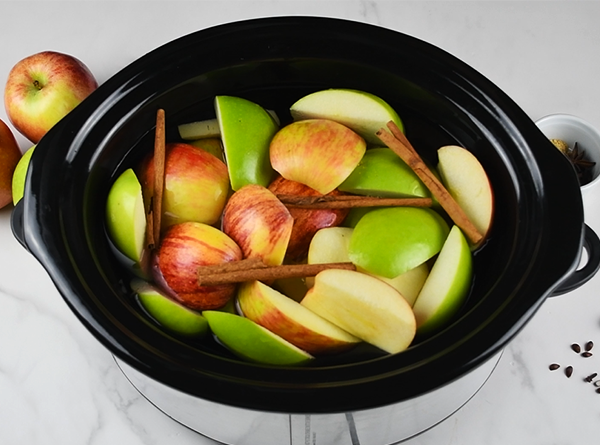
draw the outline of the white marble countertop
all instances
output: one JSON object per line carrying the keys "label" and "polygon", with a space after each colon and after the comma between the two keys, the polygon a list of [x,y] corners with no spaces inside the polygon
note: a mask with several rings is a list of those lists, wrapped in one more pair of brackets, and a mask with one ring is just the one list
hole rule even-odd
{"label": "white marble countertop", "polygon": [[[9,69],[23,57],[47,49],[70,53],[85,61],[101,83],[141,55],[177,37],[210,26],[240,19],[281,15],[315,15],[353,19],[399,30],[445,49],[480,71],[512,97],[534,120],[553,112],[577,114],[600,129],[600,25],[600,2],[410,2],[377,0],[361,1],[258,1],[238,2],[221,0],[204,2],[0,2],[2,54],[0,58],[0,85],[4,86]],[[0,210],[0,443],[5,445],[160,444],[209,444],[213,442],[185,428],[158,411],[131,386],[117,368],[112,357],[76,320],[39,264],[13,238],[9,224],[12,207]],[[531,321],[506,348],[498,366],[485,386],[468,404],[443,423],[406,443],[413,445],[503,445],[507,444],[570,445],[597,443],[600,432],[600,395],[583,377],[600,370],[600,353],[586,359],[577,356],[568,345],[594,340],[600,349],[600,301],[598,276],[574,292],[547,300]],[[600,232],[600,188],[585,197],[586,222]],[[575,367],[569,380],[561,371],[549,372],[548,365],[553,362]],[[18,135],[22,151],[31,145]],[[0,119],[8,121],[2,107]]]}

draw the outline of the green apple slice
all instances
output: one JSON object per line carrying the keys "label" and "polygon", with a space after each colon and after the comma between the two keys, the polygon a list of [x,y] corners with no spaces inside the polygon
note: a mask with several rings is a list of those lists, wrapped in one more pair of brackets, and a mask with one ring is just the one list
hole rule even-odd
{"label": "green apple slice", "polygon": [[413,308],[417,322],[418,334],[429,334],[444,326],[459,309],[465,300],[470,288],[472,280],[472,257],[469,245],[463,233],[457,226],[453,226],[417,298]]}
{"label": "green apple slice", "polygon": [[203,315],[207,320],[213,333],[225,346],[242,359],[257,363],[273,365],[285,365],[292,366],[305,364],[313,360],[313,356],[304,351],[249,319],[232,313],[217,311],[204,311]]}
{"label": "green apple slice", "polygon": [[413,340],[416,330],[416,321],[411,307],[398,291],[375,277],[355,271],[338,269],[330,269],[320,272],[315,278],[315,284],[307,293],[301,304],[351,334],[389,353],[395,353],[405,350]]}
{"label": "green apple slice", "polygon": [[339,190],[355,194],[384,197],[431,197],[430,192],[414,172],[398,155],[388,148],[373,148],[366,151],[358,165],[344,182],[338,188]]}
{"label": "green apple slice", "polygon": [[179,125],[178,130],[180,136],[183,140],[190,141],[206,138],[218,138],[221,134],[218,120],[215,118],[200,121],[196,121]]}
{"label": "green apple slice", "polygon": [[31,157],[33,153],[35,146],[35,144],[26,151],[18,162],[13,173],[12,182],[12,196],[13,204],[16,205],[22,198],[24,194],[24,190],[26,175]]}
{"label": "green apple slice", "polygon": [[427,261],[439,252],[449,232],[448,224],[439,214],[429,208],[403,207],[392,207],[373,210],[365,214],[356,225],[350,241],[349,250],[349,258],[356,266],[364,269],[370,273],[388,278],[393,278]]}
{"label": "green apple slice", "polygon": [[278,130],[278,126],[271,114],[258,104],[239,97],[229,96],[215,96],[215,108],[227,162],[232,189],[236,191],[245,185],[256,184],[267,187],[274,175],[269,156],[269,145],[272,138]]}
{"label": "green apple slice", "polygon": [[133,291],[137,293],[140,303],[147,313],[163,327],[168,330],[177,334],[188,337],[201,337],[208,333],[208,323],[204,317],[198,312],[192,310],[171,299],[154,286],[145,281],[136,279],[132,281],[131,286]]}
{"label": "green apple slice", "polygon": [[109,191],[106,204],[106,216],[109,235],[118,250],[130,259],[137,263],[141,261],[143,252],[146,228],[146,218],[141,185],[132,168],[124,171],[113,183]]}
{"label": "green apple slice", "polygon": [[226,161],[223,146],[220,138],[207,138],[203,139],[193,140],[188,143],[197,148],[201,148],[219,159],[224,162]]}
{"label": "green apple slice", "polygon": [[386,124],[391,120],[403,131],[403,124],[396,111],[385,101],[376,95],[362,91],[351,89],[328,89],[315,92],[301,98],[291,106],[290,111],[294,120],[300,120],[316,118],[321,118],[334,120],[352,129],[361,135],[368,142],[380,145],[381,141],[374,135],[380,128],[387,128]]}

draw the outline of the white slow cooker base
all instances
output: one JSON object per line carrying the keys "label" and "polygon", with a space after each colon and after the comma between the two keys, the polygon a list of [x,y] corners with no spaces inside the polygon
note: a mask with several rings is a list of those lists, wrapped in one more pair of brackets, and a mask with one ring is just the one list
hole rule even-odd
{"label": "white slow cooker base", "polygon": [[190,429],[219,442],[230,445],[362,445],[390,445],[406,440],[427,430],[444,420],[470,400],[485,383],[495,368],[501,356],[501,351],[477,368],[453,382],[435,390],[412,399],[387,406],[345,413],[317,414],[301,414],[275,413],[239,408],[204,400],[174,389],[150,378],[115,357],[115,361],[125,376],[139,392],[162,412]]}

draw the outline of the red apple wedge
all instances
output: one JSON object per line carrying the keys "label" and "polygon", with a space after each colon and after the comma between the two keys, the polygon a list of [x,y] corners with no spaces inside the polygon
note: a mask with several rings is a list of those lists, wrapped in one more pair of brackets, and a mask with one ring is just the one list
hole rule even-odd
{"label": "red apple wedge", "polygon": [[349,349],[356,345],[360,340],[337,326],[319,316],[300,304],[259,281],[250,281],[242,284],[239,289],[237,299],[241,312],[248,318],[285,339],[299,348],[313,355],[318,355],[338,353]]}
{"label": "red apple wedge", "polygon": [[321,271],[315,278],[315,284],[307,293],[301,304],[351,334],[389,353],[403,352],[411,343],[416,333],[416,321],[411,307],[398,291],[375,277],[355,271],[336,269]]}
{"label": "red apple wedge", "polygon": [[325,119],[308,119],[289,124],[277,132],[271,141],[270,148],[270,160],[273,167],[284,178],[302,183],[316,190],[322,194],[327,194],[340,185],[350,174],[359,163],[366,150],[366,144],[363,138],[347,127],[334,121]]}
{"label": "red apple wedge", "polygon": [[[311,240],[314,235],[319,229],[327,227],[332,227],[340,225],[348,213],[349,209],[304,209],[290,207],[289,211],[294,221],[288,246],[286,256],[293,261],[300,261],[306,258]],[[268,187],[274,194],[302,196],[323,196],[319,192],[301,183],[283,178],[282,176],[278,176]],[[335,190],[327,195],[338,195],[342,193]]]}
{"label": "red apple wedge", "polygon": [[494,199],[492,187],[487,174],[479,160],[469,151],[462,147],[454,145],[441,147],[438,151],[438,170],[443,184],[474,225],[483,236],[484,241],[492,224],[494,209]]}
{"label": "red apple wedge", "polygon": [[288,210],[271,191],[261,185],[249,184],[241,188],[231,196],[225,207],[222,218],[222,230],[239,245],[243,253],[244,258],[259,258],[267,265],[282,265],[292,231],[293,219]]}
{"label": "red apple wedge", "polygon": [[235,284],[227,284],[212,286],[199,286],[197,276],[198,268],[202,266],[216,265],[242,259],[242,253],[239,247],[233,240],[220,230],[206,224],[194,222],[186,222],[171,226],[164,233],[159,247],[154,257],[153,274],[156,282],[174,298],[189,308],[196,310],[205,310],[223,307],[233,295],[236,288]]}

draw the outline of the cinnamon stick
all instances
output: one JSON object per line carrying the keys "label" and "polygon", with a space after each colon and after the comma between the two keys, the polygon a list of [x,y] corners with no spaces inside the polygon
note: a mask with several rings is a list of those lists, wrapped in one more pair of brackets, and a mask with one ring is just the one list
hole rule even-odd
{"label": "cinnamon stick", "polygon": [[165,113],[163,109],[157,110],[156,123],[154,153],[154,195],[152,199],[153,236],[155,247],[159,244],[160,240],[162,205],[164,185],[165,175]]}
{"label": "cinnamon stick", "polygon": [[337,269],[356,270],[354,264],[350,262],[336,263],[312,264],[285,265],[257,267],[240,267],[233,262],[224,265],[227,270],[227,265],[231,265],[233,270],[222,271],[218,273],[207,273],[202,270],[206,267],[213,267],[211,266],[204,266],[198,269],[198,285],[203,286],[210,286],[236,283],[255,280],[262,281],[270,281],[283,278],[306,277],[314,276],[324,270],[333,268]]}
{"label": "cinnamon stick", "polygon": [[331,195],[319,196],[304,196],[280,194],[276,194],[277,198],[287,207],[294,208],[317,209],[342,209],[360,207],[391,206],[403,206],[430,207],[433,201],[429,198],[385,198],[369,196],[347,195],[341,195],[335,196]]}
{"label": "cinnamon stick", "polygon": [[389,121],[387,125],[391,133],[382,128],[376,134],[380,140],[396,153],[417,175],[444,209],[456,225],[461,228],[469,240],[474,244],[479,243],[483,237],[448,191],[426,165],[406,137],[393,121]]}

